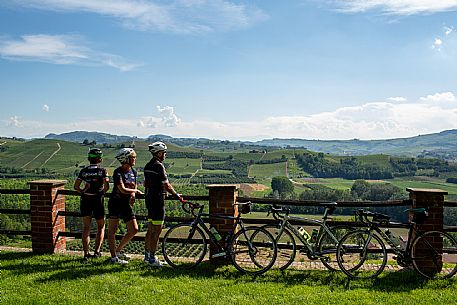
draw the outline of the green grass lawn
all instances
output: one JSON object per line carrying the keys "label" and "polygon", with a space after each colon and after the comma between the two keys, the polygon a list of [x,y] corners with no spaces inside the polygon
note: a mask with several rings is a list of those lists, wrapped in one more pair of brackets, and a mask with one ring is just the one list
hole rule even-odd
{"label": "green grass lawn", "polygon": [[264,164],[254,164],[249,167],[249,177],[254,177],[258,179],[265,178],[270,178],[278,176],[286,176],[286,166],[285,162],[280,162],[282,163]]}
{"label": "green grass lawn", "polygon": [[240,274],[233,266],[215,267],[207,262],[190,271],[178,271],[166,266],[158,270],[150,269],[140,260],[133,260],[126,266],[111,265],[105,257],[85,263],[79,256],[63,255],[35,255],[31,253],[4,251],[0,253],[0,304],[7,304],[352,304],[455,304],[457,300],[455,279],[444,281],[425,281],[410,272],[385,272],[375,281],[349,281],[342,273],[317,270],[287,270],[283,273],[275,270],[258,277]]}

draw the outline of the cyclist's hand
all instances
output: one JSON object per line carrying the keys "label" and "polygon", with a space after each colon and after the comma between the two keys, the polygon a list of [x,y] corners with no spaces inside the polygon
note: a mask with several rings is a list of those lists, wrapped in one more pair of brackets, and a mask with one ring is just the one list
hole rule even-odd
{"label": "cyclist's hand", "polygon": [[136,194],[141,195],[145,194],[140,190],[137,189],[136,192]]}
{"label": "cyclist's hand", "polygon": [[187,202],[182,196],[182,194],[176,193],[176,196],[178,200],[182,203],[186,203]]}
{"label": "cyclist's hand", "polygon": [[136,198],[135,193],[131,193],[129,200],[130,207],[131,206],[133,206],[135,202]]}

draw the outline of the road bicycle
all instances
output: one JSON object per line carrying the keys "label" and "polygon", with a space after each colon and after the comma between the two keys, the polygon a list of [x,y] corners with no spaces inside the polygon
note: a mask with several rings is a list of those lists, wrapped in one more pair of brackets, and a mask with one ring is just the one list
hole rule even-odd
{"label": "road bicycle", "polygon": [[[326,208],[322,219],[315,219],[292,216],[290,216],[290,209],[285,207],[269,206],[268,215],[271,213],[274,218],[279,222],[276,224],[269,224],[259,227],[270,232],[274,236],[278,248],[278,252],[274,267],[284,271],[287,268],[294,262],[297,251],[305,253],[310,260],[320,260],[326,268],[333,271],[338,269],[336,257],[336,249],[340,238],[348,232],[354,230],[354,228],[344,225],[329,226],[327,223],[337,206],[336,202],[330,203],[322,203],[321,206]],[[319,227],[313,230],[311,235],[302,227],[295,227],[289,222],[292,220],[307,223],[307,226]],[[297,244],[296,239],[300,242]]]}
{"label": "road bicycle", "polygon": [[428,215],[426,208],[416,208],[405,210],[412,213],[412,220],[406,225],[408,229],[408,238],[405,242],[401,237],[391,233],[389,229],[382,230],[381,227],[391,224],[389,215],[371,212],[361,209],[356,212],[357,219],[369,227],[354,231],[343,236],[337,248],[337,259],[340,269],[352,279],[367,279],[377,277],[386,267],[389,256],[393,259],[402,267],[411,267],[424,278],[451,278],[457,271],[457,242],[451,234],[437,230],[422,232],[417,232],[414,225],[423,223]]}
{"label": "road bicycle", "polygon": [[[220,257],[231,260],[236,269],[242,272],[257,275],[264,273],[273,266],[277,253],[276,244],[273,237],[268,231],[254,227],[246,227],[242,220],[241,215],[250,212],[251,203],[235,203],[238,207],[239,212],[237,216],[231,216],[203,213],[204,205],[188,202],[182,205],[183,209],[194,216],[194,220],[190,223],[179,223],[169,229],[166,233],[163,240],[162,247],[164,258],[168,264],[175,268],[186,269],[191,269],[198,265],[205,258],[209,245],[212,245],[216,253],[212,255],[212,258]],[[211,216],[216,219],[234,221],[233,228],[231,232],[223,239],[214,227],[209,227],[202,218]]]}

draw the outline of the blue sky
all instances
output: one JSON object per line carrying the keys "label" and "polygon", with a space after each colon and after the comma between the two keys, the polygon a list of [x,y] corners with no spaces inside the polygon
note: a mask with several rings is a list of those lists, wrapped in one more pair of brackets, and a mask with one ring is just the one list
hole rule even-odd
{"label": "blue sky", "polygon": [[83,130],[144,137],[153,134],[165,134],[177,137],[199,137],[236,140],[255,140],[272,137],[314,139],[380,139],[412,136],[457,128],[457,0],[291,0],[287,1],[265,0],[238,1],[218,0],[10,0],[0,2],[0,136],[41,137],[47,134]]}

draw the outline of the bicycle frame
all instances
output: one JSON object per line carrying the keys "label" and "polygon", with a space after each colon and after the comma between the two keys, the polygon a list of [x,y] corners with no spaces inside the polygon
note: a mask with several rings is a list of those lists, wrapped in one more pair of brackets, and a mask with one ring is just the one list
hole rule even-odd
{"label": "bicycle frame", "polygon": [[[241,213],[237,216],[228,216],[215,214],[203,213],[204,205],[200,206],[197,214],[192,213],[195,217],[195,218],[190,225],[192,229],[189,233],[189,238],[191,238],[195,232],[196,227],[200,227],[209,237],[209,241],[212,245],[217,247],[219,251],[217,252],[224,252],[228,251],[227,246],[232,240],[234,236],[234,231],[235,233],[238,226],[244,233],[245,229],[244,224],[241,219]],[[201,219],[204,217],[210,217],[221,219],[230,220],[235,220],[233,228],[226,237],[222,243],[215,238],[214,234],[210,230],[208,225]],[[228,253],[226,253],[227,257]]]}
{"label": "bicycle frame", "polygon": [[413,224],[408,224],[408,238],[405,247],[398,245],[394,244],[384,231],[381,228],[380,224],[375,223],[371,223],[367,230],[368,234],[368,238],[363,246],[363,251],[367,251],[367,253],[372,253],[376,252],[371,250],[372,251],[367,250],[370,243],[375,233],[386,243],[390,246],[391,251],[397,256],[396,261],[401,265],[407,266],[411,265],[411,250],[413,242],[412,237],[413,233],[418,233],[414,228]]}
{"label": "bicycle frame", "polygon": [[[305,246],[307,253],[308,257],[312,259],[316,259],[320,258],[323,254],[327,254],[327,252],[317,252],[317,246],[318,242],[323,235],[327,233],[333,240],[337,245],[338,240],[333,234],[330,229],[326,224],[327,220],[328,209],[327,207],[322,220],[320,220],[290,216],[288,212],[285,214],[280,222],[280,226],[277,239],[281,237],[285,228],[287,228],[292,234],[296,236],[301,243]],[[295,220],[308,223],[315,226],[319,226],[319,230],[315,241],[311,243],[307,240],[299,233],[298,229],[293,226],[288,220]]]}

